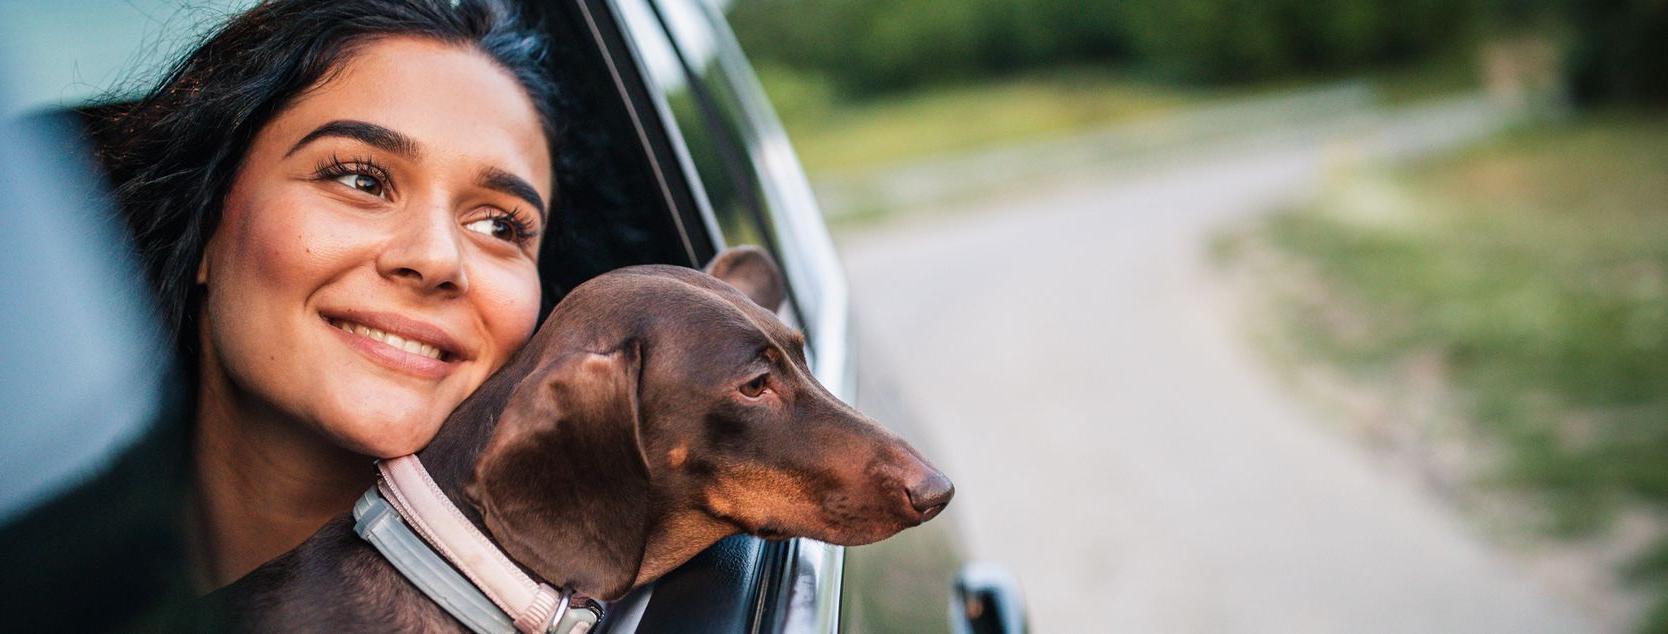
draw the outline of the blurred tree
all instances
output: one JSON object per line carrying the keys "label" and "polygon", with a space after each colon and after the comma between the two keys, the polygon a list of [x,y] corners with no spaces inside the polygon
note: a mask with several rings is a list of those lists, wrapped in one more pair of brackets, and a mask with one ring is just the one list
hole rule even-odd
{"label": "blurred tree", "polygon": [[1242,81],[1366,68],[1410,61],[1462,47],[1474,41],[1475,9],[1471,3],[1433,0],[1341,0],[1319,3],[1296,0],[1127,0],[1122,3],[1127,31],[1137,59],[1152,64],[1183,80]]}
{"label": "blurred tree", "polygon": [[1236,82],[1351,71],[1416,62],[1424,58],[1473,49],[1484,30],[1511,36],[1536,29],[1568,38],[1567,67],[1578,100],[1668,104],[1668,0],[1172,0],[735,0],[729,16],[739,38],[755,61],[825,78],[839,93],[858,96],[1050,66],[1089,64],[1152,70],[1181,82]]}
{"label": "blurred tree", "polygon": [[1122,16],[1116,3],[1073,0],[740,0],[730,7],[729,21],[752,59],[800,71],[810,71],[829,78],[844,93],[858,95],[906,89],[926,84],[1064,64],[1121,62],[1127,58]]}
{"label": "blurred tree", "polygon": [[1668,104],[1668,0],[1567,0],[1566,10],[1576,33],[1569,54],[1572,93],[1579,102],[1615,102],[1662,105]]}
{"label": "blurred tree", "polygon": [[1474,0],[1337,0],[1320,4],[1299,0],[954,0],[741,0],[732,6],[730,20],[753,58],[830,77],[845,93],[864,94],[1046,66],[1089,63],[1148,66],[1189,81],[1250,80],[1313,72],[1326,72],[1403,61],[1469,42]]}
{"label": "blurred tree", "polygon": [[866,18],[868,29],[856,35],[854,55],[845,67],[860,74],[861,83],[853,87],[891,88],[920,85],[937,80],[955,80],[978,74],[982,51],[990,40],[985,31],[989,24],[981,18],[983,1],[945,2],[938,0],[891,0],[878,4]]}

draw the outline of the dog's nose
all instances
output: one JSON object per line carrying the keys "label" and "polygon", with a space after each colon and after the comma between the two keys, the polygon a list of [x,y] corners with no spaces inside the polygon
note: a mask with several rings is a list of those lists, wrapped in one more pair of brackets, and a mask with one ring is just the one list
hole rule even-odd
{"label": "dog's nose", "polygon": [[912,507],[920,514],[920,520],[924,522],[933,518],[943,510],[954,495],[954,486],[948,478],[936,470],[929,470],[927,474],[909,485],[906,490]]}

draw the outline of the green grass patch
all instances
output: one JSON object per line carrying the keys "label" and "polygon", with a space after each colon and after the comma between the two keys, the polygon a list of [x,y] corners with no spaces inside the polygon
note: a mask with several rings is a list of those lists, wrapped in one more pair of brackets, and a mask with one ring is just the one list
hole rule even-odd
{"label": "green grass patch", "polygon": [[[1344,81],[1349,77],[1315,77],[1209,89],[1153,82],[1113,69],[1069,68],[927,88],[913,92],[853,101],[841,98],[827,78],[763,65],[757,71],[794,144],[802,163],[811,175],[866,169],[1056,137],[1172,114],[1184,108]],[[1476,89],[1475,68],[1466,60],[1453,59],[1408,68],[1378,72],[1366,77],[1388,105],[1396,105]]]}
{"label": "green grass patch", "polygon": [[[1272,217],[1260,231],[1265,240],[1312,268],[1350,314],[1343,320],[1330,311],[1293,311],[1285,317],[1287,330],[1310,350],[1351,373],[1380,373],[1413,351],[1438,352],[1470,418],[1506,449],[1501,480],[1544,500],[1555,533],[1579,533],[1601,527],[1622,507],[1668,510],[1668,120],[1658,115],[1616,113],[1518,132],[1479,147],[1413,166],[1343,177],[1316,203]],[[1667,544],[1635,571],[1656,583],[1668,581]],[[1658,609],[1650,628],[1668,627],[1668,609]]]}
{"label": "green grass patch", "polygon": [[760,68],[761,79],[778,110],[804,166],[810,174],[876,167],[1061,135],[1168,113],[1209,96],[1206,92],[1145,83],[1106,71],[1066,70],[955,86],[937,87],[913,93],[854,102],[840,101],[827,82],[809,76]]}

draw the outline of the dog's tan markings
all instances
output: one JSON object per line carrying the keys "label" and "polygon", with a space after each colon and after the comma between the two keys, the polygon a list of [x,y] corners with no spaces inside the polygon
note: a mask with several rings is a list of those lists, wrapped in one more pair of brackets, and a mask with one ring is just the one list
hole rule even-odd
{"label": "dog's tan markings", "polygon": [[821,505],[811,486],[800,475],[790,471],[756,464],[739,464],[720,469],[720,474],[706,492],[705,501],[709,511],[718,517],[734,523],[751,532],[775,533],[821,524]]}
{"label": "dog's tan markings", "polygon": [[716,519],[704,512],[690,509],[666,514],[654,529],[642,562],[635,585],[640,585],[655,579],[688,560],[696,554],[720,539],[735,534],[736,528],[730,523]]}
{"label": "dog's tan markings", "polygon": [[689,450],[687,445],[680,445],[670,449],[667,453],[667,461],[669,466],[674,469],[680,469],[685,463],[687,459]]}

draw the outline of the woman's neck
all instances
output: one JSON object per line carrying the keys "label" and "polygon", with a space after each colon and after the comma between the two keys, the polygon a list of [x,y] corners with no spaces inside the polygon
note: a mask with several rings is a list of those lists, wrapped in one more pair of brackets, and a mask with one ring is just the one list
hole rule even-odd
{"label": "woman's neck", "polygon": [[226,380],[225,374],[205,366],[198,398],[197,422],[192,439],[195,466],[194,525],[198,539],[198,588],[207,591],[224,586],[302,543],[330,519],[350,509],[355,499],[375,480],[371,458],[342,449],[305,426],[242,394]]}

